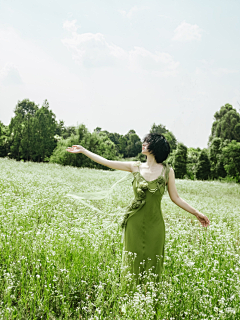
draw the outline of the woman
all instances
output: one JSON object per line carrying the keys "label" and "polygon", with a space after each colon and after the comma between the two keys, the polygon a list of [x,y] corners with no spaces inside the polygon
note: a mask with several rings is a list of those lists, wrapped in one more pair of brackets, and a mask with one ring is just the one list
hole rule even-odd
{"label": "woman", "polygon": [[74,145],[65,150],[71,153],[82,153],[94,161],[110,168],[131,172],[134,176],[133,187],[135,198],[128,207],[122,225],[124,229],[122,271],[122,275],[126,275],[128,271],[135,276],[137,282],[146,272],[150,271],[155,275],[156,281],[159,281],[159,277],[162,271],[164,255],[165,231],[165,227],[161,209],[161,201],[166,185],[170,197],[173,202],[181,208],[189,212],[197,217],[204,228],[210,225],[209,219],[204,215],[180,198],[176,190],[174,170],[164,163],[170,152],[169,144],[163,135],[154,133],[150,133],[144,139],[142,146],[142,153],[148,157],[146,163],[134,162],[135,161],[125,162],[108,160],[89,151],[83,147],[78,145]]}

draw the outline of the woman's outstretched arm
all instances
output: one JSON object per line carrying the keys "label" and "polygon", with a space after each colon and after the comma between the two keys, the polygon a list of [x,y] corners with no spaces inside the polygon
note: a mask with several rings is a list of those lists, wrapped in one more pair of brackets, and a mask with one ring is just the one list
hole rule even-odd
{"label": "woman's outstretched arm", "polygon": [[85,155],[91,159],[92,160],[100,164],[108,167],[114,169],[126,171],[131,172],[136,171],[136,169],[134,166],[134,161],[130,162],[116,161],[106,159],[90,151],[79,145],[74,145],[71,147],[69,147],[65,150],[67,151],[74,154],[79,153],[81,153]]}
{"label": "woman's outstretched arm", "polygon": [[168,188],[169,195],[172,201],[181,208],[190,213],[196,216],[200,222],[201,222],[202,226],[206,227],[210,225],[210,222],[208,218],[203,214],[199,212],[199,211],[192,207],[186,202],[181,198],[179,196],[176,188],[175,181],[175,177],[174,170],[171,168],[169,173]]}

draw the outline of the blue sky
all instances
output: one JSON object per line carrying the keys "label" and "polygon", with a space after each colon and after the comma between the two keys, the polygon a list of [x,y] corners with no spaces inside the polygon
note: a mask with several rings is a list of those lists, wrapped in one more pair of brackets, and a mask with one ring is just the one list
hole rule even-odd
{"label": "blue sky", "polygon": [[18,100],[28,98],[40,105],[46,98],[57,117],[63,120],[67,126],[84,123],[91,131],[98,126],[111,132],[126,133],[133,128],[141,138],[147,133],[153,123],[164,125],[173,132],[178,140],[190,147],[206,148],[214,114],[223,105],[230,102],[238,111],[240,107],[240,17],[240,2],[236,0],[220,1],[189,1],[183,0],[149,1],[98,1],[94,0],[82,1],[45,1],[6,1],[0,0],[0,119],[5,125],[9,123]]}

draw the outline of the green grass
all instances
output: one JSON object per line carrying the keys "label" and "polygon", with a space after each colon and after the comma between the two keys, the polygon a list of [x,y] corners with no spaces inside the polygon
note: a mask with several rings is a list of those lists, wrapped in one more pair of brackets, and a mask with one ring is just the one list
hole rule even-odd
{"label": "green grass", "polygon": [[25,163],[7,159],[0,159],[0,212],[1,216],[0,229],[0,319],[155,319],[177,319],[240,319],[240,259],[239,252],[240,200],[240,185],[232,183],[175,180],[179,195],[193,206],[209,217],[211,225],[207,230],[202,227],[194,216],[184,211],[171,202],[167,193],[163,197],[162,207],[166,226],[165,267],[161,283],[157,286],[149,280],[147,286],[138,286],[133,290],[128,286],[122,286],[119,282],[122,252],[120,218],[119,210],[127,205],[133,196],[131,181],[124,183],[117,188],[109,199],[91,203],[105,213],[99,213],[70,198],[64,196],[71,191],[92,191],[107,188],[126,174],[126,172],[63,167],[55,164]]}

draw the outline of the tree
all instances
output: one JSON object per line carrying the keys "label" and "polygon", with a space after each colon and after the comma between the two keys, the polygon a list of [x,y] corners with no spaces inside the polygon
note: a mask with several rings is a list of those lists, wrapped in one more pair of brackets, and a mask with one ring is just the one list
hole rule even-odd
{"label": "tree", "polygon": [[59,122],[56,122],[55,136],[56,135],[63,137],[62,136],[65,129],[64,125],[64,121],[63,120],[59,120]]}
{"label": "tree", "polygon": [[[44,161],[48,159],[56,145],[54,137],[57,127],[57,123],[55,119],[55,114],[48,108],[50,107],[46,99],[40,109],[35,103],[28,100],[27,98],[22,101],[19,101],[15,109],[15,117],[12,118],[9,127],[9,131],[10,157],[20,160],[20,159],[38,161]],[[59,127],[62,126],[61,121]]]}
{"label": "tree", "polygon": [[0,120],[0,157],[3,157],[7,156],[8,152],[8,135],[9,135],[8,131],[8,126],[5,126]]}
{"label": "tree", "polygon": [[188,177],[192,179],[193,180],[195,176],[196,171],[196,167],[201,149],[199,148],[188,148],[187,153],[187,173]]}
{"label": "tree", "polygon": [[201,150],[196,167],[196,178],[199,180],[207,180],[211,175],[211,166],[207,151],[208,150],[205,149]]}
{"label": "tree", "polygon": [[35,129],[34,124],[34,115],[33,115],[30,113],[29,113],[25,115],[25,116],[22,123],[22,129],[20,146],[19,151],[20,149],[20,158],[28,161],[31,160],[32,160],[33,155],[35,146],[34,145],[34,133]]}
{"label": "tree", "polygon": [[33,124],[33,120],[38,109],[38,106],[33,102],[28,99],[23,100],[18,102],[16,106],[14,111],[15,115],[11,120],[9,127],[10,134],[9,136],[10,152],[9,156],[18,160],[22,159],[27,160],[31,160],[33,149],[32,151],[33,146],[32,144],[34,131]]}
{"label": "tree", "polygon": [[170,146],[171,151],[176,150],[177,146],[177,140],[176,138],[171,131],[168,131],[168,132],[164,134],[164,135]]}
{"label": "tree", "polygon": [[118,146],[119,150],[119,153],[123,155],[123,157],[127,157],[128,156],[127,154],[126,147],[127,149],[128,140],[126,136],[125,135],[121,135],[119,138],[119,142]]}
{"label": "tree", "polygon": [[79,167],[86,167],[102,169],[108,169],[108,168],[97,163],[82,154],[72,154],[67,152],[66,148],[75,144],[79,144],[83,146],[90,151],[91,151],[108,159],[115,160],[117,159],[115,146],[113,142],[109,139],[107,135],[101,135],[95,132],[91,133],[89,132],[84,124],[81,124],[77,130],[78,135],[72,135],[68,138],[59,141],[55,150],[50,158],[50,162],[57,163],[64,165],[69,165]]}
{"label": "tree", "polygon": [[141,151],[142,147],[141,139],[139,137],[136,133],[127,133],[129,134],[128,137],[126,151],[128,157],[134,157],[138,155]]}
{"label": "tree", "polygon": [[49,108],[49,104],[47,100],[45,100],[42,106],[36,113],[34,119],[34,133],[33,144],[35,148],[33,153],[33,159],[38,162],[42,161],[46,161],[51,155],[55,147],[54,137],[56,129],[56,122],[55,118],[56,118],[55,114]]}
{"label": "tree", "polygon": [[94,132],[99,133],[101,132],[102,128],[98,127],[97,126],[94,130]]}
{"label": "tree", "polygon": [[150,133],[154,133],[163,134],[167,133],[168,131],[165,126],[161,124],[157,125],[154,123],[153,124],[150,130]]}
{"label": "tree", "polygon": [[214,138],[211,143],[209,150],[209,157],[211,165],[211,176],[213,179],[217,179],[220,177],[224,177],[227,175],[226,171],[224,167],[223,157],[222,150],[224,143],[222,139],[220,138]]}
{"label": "tree", "polygon": [[222,151],[223,153],[223,157],[224,167],[226,171],[228,176],[235,177],[236,177],[239,182],[240,180],[240,142],[233,140],[227,146],[223,147]]}
{"label": "tree", "polygon": [[137,156],[140,151],[141,153],[141,144],[142,146],[141,140],[137,134],[136,134],[135,130],[131,129],[126,135],[121,135],[118,133],[111,133],[107,131],[102,131],[98,134],[106,134],[111,141],[115,144],[117,153],[121,156],[126,157],[133,157]]}
{"label": "tree", "polygon": [[239,142],[240,140],[240,114],[229,104],[225,104],[225,106],[222,106],[220,110],[214,114],[214,118],[215,120],[212,125],[211,134],[209,138],[209,144],[210,146],[212,140],[216,137],[223,139],[221,140],[226,140],[226,139],[230,141],[235,140]]}
{"label": "tree", "polygon": [[186,173],[187,155],[187,148],[184,144],[180,143],[179,142],[174,156],[173,163],[173,165],[175,173],[176,178],[183,178]]}
{"label": "tree", "polygon": [[71,136],[72,135],[76,135],[77,131],[76,132],[76,127],[74,126],[68,126],[64,128],[64,133],[63,131],[62,137],[65,139]]}
{"label": "tree", "polygon": [[30,99],[25,99],[23,100],[18,102],[16,106],[14,111],[15,115],[16,115],[20,114],[23,120],[26,116],[30,115],[33,117],[38,109],[38,105],[37,105],[32,101],[28,100]]}
{"label": "tree", "polygon": [[9,141],[10,149],[9,156],[14,159],[19,160],[21,159],[20,151],[20,147],[22,138],[23,124],[23,118],[21,114],[17,114],[16,116],[11,119],[9,126],[10,135],[9,136]]}
{"label": "tree", "polygon": [[107,131],[102,131],[107,134],[107,135],[110,139],[110,140],[116,144],[118,146],[120,142],[119,141],[119,140],[121,136],[119,133],[111,133]]}

